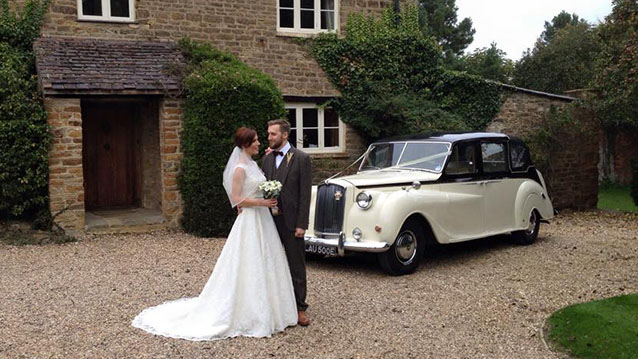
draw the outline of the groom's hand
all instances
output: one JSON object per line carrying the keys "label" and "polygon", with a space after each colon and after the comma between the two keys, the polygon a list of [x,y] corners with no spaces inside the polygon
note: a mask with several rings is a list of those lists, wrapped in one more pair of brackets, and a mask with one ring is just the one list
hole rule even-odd
{"label": "groom's hand", "polygon": [[295,231],[295,237],[298,238],[304,238],[304,235],[306,230],[301,228],[296,228]]}

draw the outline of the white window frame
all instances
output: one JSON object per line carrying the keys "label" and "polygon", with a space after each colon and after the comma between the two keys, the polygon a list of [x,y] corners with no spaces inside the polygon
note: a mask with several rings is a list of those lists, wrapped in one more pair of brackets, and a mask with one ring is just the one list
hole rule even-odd
{"label": "white window frame", "polygon": [[312,34],[335,32],[338,32],[340,27],[339,16],[340,0],[334,0],[334,30],[321,29],[321,0],[315,0],[314,15],[314,22],[315,26],[313,29],[301,28],[301,0],[293,0],[293,8],[294,15],[293,28],[280,27],[280,0],[276,0],[277,16],[277,31],[280,35],[297,36],[308,36]]}
{"label": "white window frame", "polygon": [[129,17],[111,16],[111,5],[110,0],[101,0],[101,3],[103,15],[99,16],[91,15],[84,15],[83,13],[82,0],[77,0],[77,8],[78,20],[94,21],[107,22],[116,22],[131,23],[135,21],[135,0],[128,0],[129,4]]}
{"label": "white window frame", "polygon": [[[292,143],[296,148],[310,154],[337,153],[341,153],[345,152],[345,134],[346,128],[344,123],[339,118],[339,145],[335,147],[325,147],[324,120],[324,108],[318,106],[314,103],[286,103],[285,106],[286,110],[291,109],[295,109],[296,121],[296,125],[294,128],[296,132],[296,139],[297,143]],[[303,129],[305,128],[303,122],[303,109],[316,109],[318,118],[318,148],[303,148]]]}

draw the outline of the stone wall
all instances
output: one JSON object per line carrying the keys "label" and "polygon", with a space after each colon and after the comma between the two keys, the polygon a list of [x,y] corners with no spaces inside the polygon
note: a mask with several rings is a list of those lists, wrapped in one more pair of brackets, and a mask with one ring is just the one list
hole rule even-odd
{"label": "stone wall", "polygon": [[[543,170],[543,175],[547,184],[549,193],[555,208],[573,208],[582,209],[596,207],[598,190],[598,164],[599,156],[598,152],[600,128],[592,114],[584,110],[578,110],[577,115],[579,121],[584,127],[582,132],[574,131],[560,135],[561,141],[556,151],[552,155],[549,168]],[[526,139],[532,138],[542,126],[547,117],[552,106],[560,108],[572,102],[568,98],[522,91],[505,90],[503,104],[499,113],[493,121],[487,126],[488,131],[500,132]]]}
{"label": "stone wall", "polygon": [[82,156],[82,121],[80,99],[71,99],[45,98],[44,105],[47,113],[48,123],[52,131],[53,142],[49,155],[49,179],[50,211],[55,218],[55,222],[70,233],[83,230],[85,221],[84,204],[84,194]]}
{"label": "stone wall", "polygon": [[160,101],[159,112],[160,150],[161,172],[161,203],[162,211],[168,222],[173,226],[178,226],[182,211],[181,196],[178,189],[177,178],[181,165],[181,161],[183,157],[181,146],[181,140],[183,124],[182,107],[183,109],[183,100],[175,98],[165,98]]}
{"label": "stone wall", "polygon": [[[310,57],[296,38],[277,33],[277,15],[276,0],[210,0],[206,1],[162,0],[135,1],[136,20],[133,24],[82,21],[77,20],[77,0],[53,0],[49,13],[46,17],[42,32],[44,36],[63,36],[154,41],[161,40],[178,40],[187,36],[195,40],[208,42],[223,50],[233,53],[250,66],[257,68],[272,76],[284,95],[318,95],[329,96],[338,95],[316,62]],[[385,6],[392,4],[392,0],[342,0],[340,6],[340,24],[343,31],[348,14],[355,12],[380,13]],[[402,0],[406,3],[412,0]]]}

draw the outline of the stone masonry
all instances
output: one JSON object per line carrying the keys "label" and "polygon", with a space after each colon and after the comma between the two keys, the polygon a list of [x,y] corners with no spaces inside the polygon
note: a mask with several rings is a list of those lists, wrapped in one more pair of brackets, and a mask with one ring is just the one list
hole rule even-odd
{"label": "stone masonry", "polygon": [[177,182],[177,178],[180,168],[183,155],[180,144],[182,131],[182,114],[183,100],[174,98],[164,98],[160,103],[159,117],[160,125],[160,149],[161,171],[162,184],[161,189],[161,200],[162,210],[168,222],[174,226],[178,225],[179,217],[182,213],[181,198],[178,188]]}
{"label": "stone masonry", "polygon": [[[582,136],[575,132],[561,134],[561,142],[557,153],[552,154],[550,168],[543,172],[553,204],[556,208],[575,208],[582,209],[595,207],[597,202],[598,186],[598,162],[599,128],[596,121],[590,113],[580,109],[576,115],[585,128],[583,132],[586,136]],[[506,89],[504,93],[504,100],[500,112],[488,126],[487,131],[501,132],[526,139],[535,134],[539,129],[547,117],[552,106],[559,108],[571,103],[577,99],[565,96],[546,94],[520,89],[516,90]]]}
{"label": "stone masonry", "polygon": [[82,157],[82,124],[80,99],[68,99],[46,98],[44,103],[47,113],[48,123],[52,130],[53,139],[52,148],[49,155],[49,178],[50,210],[56,221],[60,226],[71,232],[82,230],[84,226],[85,215],[84,208],[84,195]]}
{"label": "stone masonry", "polygon": [[[326,96],[338,95],[319,66],[294,37],[277,32],[277,2],[273,0],[213,0],[203,1],[147,0],[135,2],[136,21],[132,23],[117,23],[82,21],[77,20],[77,0],[53,0],[49,13],[46,17],[42,32],[44,36],[80,37],[97,39],[159,41],[168,40],[176,41],[184,37],[213,44],[220,49],[234,54],[247,64],[272,76],[284,95],[307,96],[317,95]],[[340,31],[344,30],[348,15],[354,12],[373,13],[379,15],[382,9],[392,4],[393,0],[339,0]],[[413,0],[401,0],[405,3]]]}

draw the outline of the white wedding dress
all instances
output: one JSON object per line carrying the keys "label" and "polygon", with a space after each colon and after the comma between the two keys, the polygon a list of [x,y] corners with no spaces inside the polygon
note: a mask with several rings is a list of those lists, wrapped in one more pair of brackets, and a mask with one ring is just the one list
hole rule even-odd
{"label": "white wedding dress", "polygon": [[[199,296],[192,298],[183,298],[145,309],[132,321],[132,325],[153,334],[191,340],[213,340],[238,336],[265,337],[297,324],[297,311],[293,287],[285,253],[269,209],[265,207],[245,207],[236,219],[211,275]],[[241,192],[244,198],[251,197],[258,197],[258,185],[266,179],[257,164],[250,159],[242,158],[235,165],[229,160],[230,171],[238,167],[244,168],[245,178]]]}

